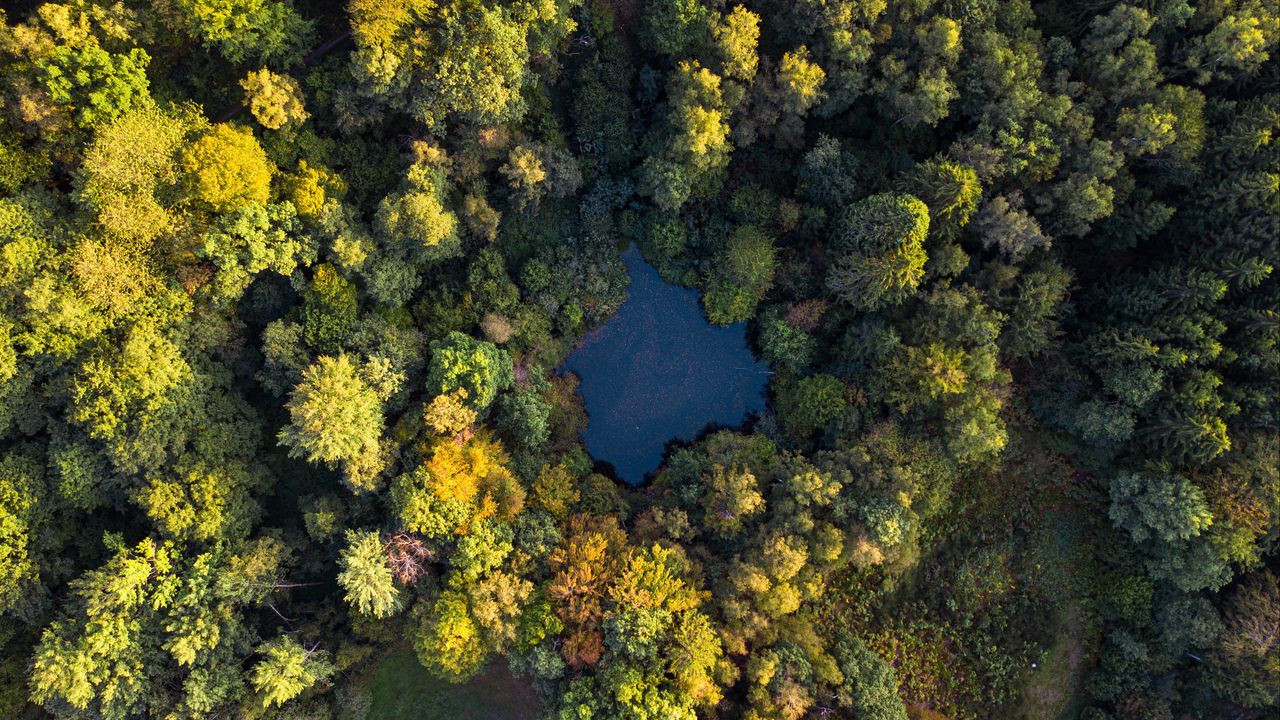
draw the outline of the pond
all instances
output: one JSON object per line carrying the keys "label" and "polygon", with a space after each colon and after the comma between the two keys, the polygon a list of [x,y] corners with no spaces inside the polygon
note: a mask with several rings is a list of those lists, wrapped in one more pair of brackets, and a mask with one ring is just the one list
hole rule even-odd
{"label": "pond", "polygon": [[583,439],[594,459],[612,464],[619,479],[636,486],[660,465],[666,444],[672,439],[693,440],[709,425],[736,426],[764,407],[764,389],[769,377],[768,366],[754,356],[745,338],[746,322],[723,327],[706,322],[697,291],[667,284],[633,247],[622,254],[630,275],[629,297],[609,323],[589,333],[570,355],[561,370],[577,373],[589,420]]}

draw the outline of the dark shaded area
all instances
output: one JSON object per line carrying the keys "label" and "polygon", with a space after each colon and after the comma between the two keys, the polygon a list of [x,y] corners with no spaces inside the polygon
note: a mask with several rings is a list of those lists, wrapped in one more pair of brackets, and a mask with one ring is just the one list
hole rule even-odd
{"label": "dark shaded area", "polygon": [[613,465],[619,478],[634,486],[643,482],[645,474],[659,467],[667,442],[675,438],[692,440],[709,424],[735,426],[764,407],[763,391],[769,376],[767,365],[753,355],[745,338],[745,322],[721,328],[707,323],[699,303],[697,291],[665,283],[634,248],[622,254],[631,277],[629,296],[615,317],[602,327],[590,333],[566,361],[561,370],[577,373],[590,420],[583,438],[593,457]]}

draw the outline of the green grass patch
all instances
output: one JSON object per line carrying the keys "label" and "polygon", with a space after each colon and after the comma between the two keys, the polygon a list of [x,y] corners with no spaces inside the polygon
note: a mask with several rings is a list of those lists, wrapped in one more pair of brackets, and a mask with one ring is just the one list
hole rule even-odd
{"label": "green grass patch", "polygon": [[483,673],[464,684],[455,685],[433,677],[423,668],[411,650],[397,650],[377,663],[367,676],[371,703],[367,720],[537,720],[537,697],[529,681],[512,676],[504,661],[492,663]]}
{"label": "green grass patch", "polygon": [[1073,606],[1063,611],[1059,620],[1056,640],[1043,654],[1039,666],[1027,673],[1017,717],[1029,720],[1061,720],[1077,716],[1084,703],[1083,685],[1092,660],[1088,644],[1091,636],[1081,609]]}

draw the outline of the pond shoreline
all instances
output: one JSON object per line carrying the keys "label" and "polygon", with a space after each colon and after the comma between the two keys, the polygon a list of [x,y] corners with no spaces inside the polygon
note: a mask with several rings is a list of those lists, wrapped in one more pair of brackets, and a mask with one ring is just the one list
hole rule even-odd
{"label": "pond shoreline", "polygon": [[647,475],[657,470],[671,442],[691,442],[714,428],[738,427],[765,408],[764,390],[769,378],[768,366],[754,355],[746,337],[746,323],[718,327],[707,322],[696,290],[666,283],[633,247],[621,253],[631,279],[627,300],[607,323],[589,332],[558,369],[578,375],[589,421],[582,438],[594,461],[613,467],[612,476],[634,487],[644,485]]}

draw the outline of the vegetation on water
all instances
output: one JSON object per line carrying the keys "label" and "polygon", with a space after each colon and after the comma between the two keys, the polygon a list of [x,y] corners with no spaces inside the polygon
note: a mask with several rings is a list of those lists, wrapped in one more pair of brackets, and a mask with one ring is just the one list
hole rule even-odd
{"label": "vegetation on water", "polygon": [[[550,720],[970,720],[1023,717],[1095,720],[1266,719],[1280,710],[1280,279],[1280,5],[1261,0],[17,0],[0,12],[0,718],[376,720],[410,712],[533,713]],[[634,245],[664,280],[695,291],[708,323],[741,323],[771,373],[759,421],[672,446],[648,486],[634,489],[594,471],[577,377],[556,371],[585,335],[613,318],[627,297],[628,272],[618,248]]]}

